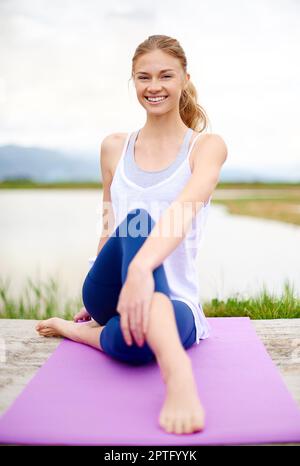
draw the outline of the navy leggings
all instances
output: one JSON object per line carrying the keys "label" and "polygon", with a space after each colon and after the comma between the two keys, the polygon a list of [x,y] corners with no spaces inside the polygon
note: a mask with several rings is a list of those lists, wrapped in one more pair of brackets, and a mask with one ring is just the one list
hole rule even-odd
{"label": "navy leggings", "polygon": [[[83,284],[82,295],[84,306],[94,320],[104,327],[100,335],[100,344],[103,351],[112,357],[122,362],[132,365],[140,365],[145,364],[156,358],[145,339],[143,346],[139,347],[132,338],[132,346],[127,345],[122,333],[120,322],[120,315],[116,310],[119,294],[126,279],[128,266],[146,239],[155,224],[154,220],[146,210],[138,208],[130,211],[123,221],[108,239],[100,251]],[[196,331],[194,317],[192,311],[188,305],[182,301],[171,299],[174,310],[177,327],[181,342],[186,350],[195,343]],[[163,263],[153,270],[154,284],[154,291],[163,293],[170,297],[170,291]],[[143,225],[147,224],[146,233],[142,236],[130,235],[130,223],[137,214],[139,219],[143,219]],[[168,338],[168,329],[166,329],[166,338]]]}

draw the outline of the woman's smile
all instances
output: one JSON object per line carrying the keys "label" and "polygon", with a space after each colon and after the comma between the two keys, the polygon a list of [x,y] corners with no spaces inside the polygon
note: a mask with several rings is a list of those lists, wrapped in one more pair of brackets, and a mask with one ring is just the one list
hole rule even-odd
{"label": "woman's smile", "polygon": [[[147,100],[145,101],[151,105],[157,105],[165,101],[168,97],[169,96],[163,96],[165,97],[160,96],[156,97],[146,97],[145,95],[144,99]],[[148,100],[150,99],[155,99],[153,100]]]}

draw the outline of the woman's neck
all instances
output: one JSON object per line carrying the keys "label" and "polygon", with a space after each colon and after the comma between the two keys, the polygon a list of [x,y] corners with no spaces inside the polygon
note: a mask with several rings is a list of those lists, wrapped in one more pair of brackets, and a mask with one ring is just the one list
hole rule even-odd
{"label": "woman's neck", "polygon": [[178,121],[166,122],[160,121],[147,121],[145,125],[141,128],[140,133],[144,139],[149,141],[154,140],[161,140],[159,141],[177,139],[184,135],[188,129],[188,126],[185,125],[182,120]]}

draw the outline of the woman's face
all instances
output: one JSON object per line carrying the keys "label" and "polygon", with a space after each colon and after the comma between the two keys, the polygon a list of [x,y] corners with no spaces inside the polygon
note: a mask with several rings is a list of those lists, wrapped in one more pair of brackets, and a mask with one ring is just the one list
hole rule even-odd
{"label": "woman's face", "polygon": [[[138,59],[135,65],[134,74],[134,81],[138,100],[147,112],[155,113],[159,114],[164,113],[175,107],[179,107],[180,96],[185,83],[185,79],[189,78],[188,73],[186,78],[181,66],[179,60],[159,50],[156,50],[145,54]],[[166,98],[156,103],[152,103],[145,98],[148,97],[160,97],[162,96]]]}

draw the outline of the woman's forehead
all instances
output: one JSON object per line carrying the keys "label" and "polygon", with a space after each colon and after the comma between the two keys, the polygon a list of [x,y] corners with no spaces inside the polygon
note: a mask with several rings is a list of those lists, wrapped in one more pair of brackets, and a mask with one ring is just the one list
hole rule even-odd
{"label": "woman's forehead", "polygon": [[145,54],[138,58],[135,68],[136,72],[146,72],[144,73],[153,72],[173,71],[175,72],[179,70],[179,66],[178,61],[176,58],[169,55],[163,52],[163,55],[151,52]]}

